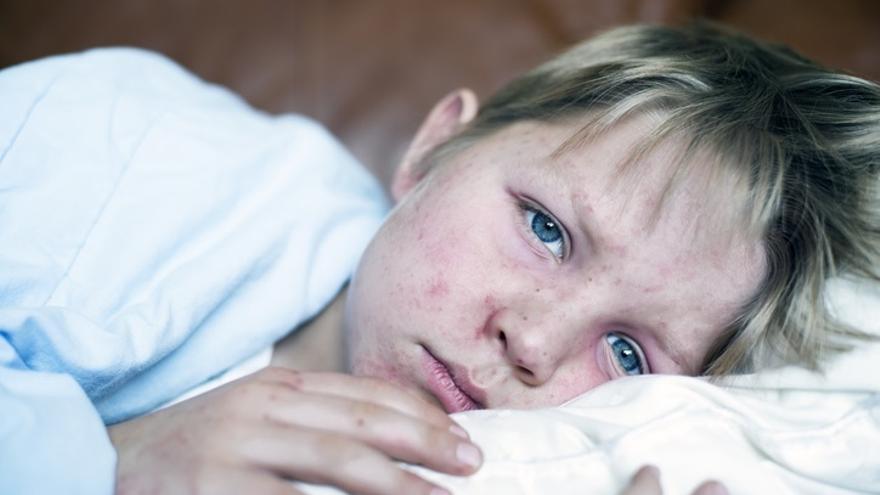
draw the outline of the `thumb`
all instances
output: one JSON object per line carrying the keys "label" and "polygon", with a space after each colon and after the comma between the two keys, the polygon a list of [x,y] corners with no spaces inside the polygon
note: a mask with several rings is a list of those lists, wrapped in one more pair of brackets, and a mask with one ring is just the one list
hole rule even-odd
{"label": "thumb", "polygon": [[647,465],[640,468],[633,477],[628,485],[620,495],[662,495],[662,490],[660,484],[660,475],[658,467]]}

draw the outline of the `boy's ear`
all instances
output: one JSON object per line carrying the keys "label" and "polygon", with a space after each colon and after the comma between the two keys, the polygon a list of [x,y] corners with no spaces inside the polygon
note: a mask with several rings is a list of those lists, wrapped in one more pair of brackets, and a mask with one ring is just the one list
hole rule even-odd
{"label": "boy's ear", "polygon": [[476,96],[470,89],[462,88],[449,93],[434,106],[420,127],[393,175],[390,190],[393,198],[396,203],[419,182],[427,171],[418,166],[421,161],[432,149],[446,141],[454,135],[476,115],[478,108],[478,101]]}

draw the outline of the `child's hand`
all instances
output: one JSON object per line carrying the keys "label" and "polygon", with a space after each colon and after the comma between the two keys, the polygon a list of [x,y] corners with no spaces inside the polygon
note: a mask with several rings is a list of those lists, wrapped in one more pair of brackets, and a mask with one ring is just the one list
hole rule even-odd
{"label": "child's hand", "polygon": [[441,494],[434,485],[399,467],[393,460],[419,464],[441,472],[462,475],[473,473],[481,461],[480,451],[461,435],[467,435],[440,409],[393,385],[374,379],[327,373],[299,373],[281,368],[269,368],[163,410],[109,428],[110,437],[118,452],[117,489],[118,494],[209,493],[215,494],[266,493],[301,493],[285,480],[293,479],[336,486],[347,492],[361,494]]}
{"label": "child's hand", "polygon": [[[636,473],[621,495],[662,495],[662,491],[659,480],[659,472],[656,467],[650,466],[642,466]],[[690,495],[728,495],[728,492],[724,486],[715,481],[708,481],[703,483],[694,490]]]}

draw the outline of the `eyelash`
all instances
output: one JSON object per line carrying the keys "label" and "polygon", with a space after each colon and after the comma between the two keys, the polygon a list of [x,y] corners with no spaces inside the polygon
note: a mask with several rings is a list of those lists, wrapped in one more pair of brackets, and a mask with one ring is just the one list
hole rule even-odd
{"label": "eyelash", "polygon": [[[610,332],[604,337],[608,347],[608,352],[607,354],[612,361],[611,365],[626,375],[641,375],[651,373],[644,353],[635,341],[624,335],[614,332]],[[620,359],[626,359],[628,356],[621,358],[615,348],[615,344],[623,344],[618,346],[619,350],[626,350],[624,346],[628,346],[633,351],[636,362],[637,369],[633,371],[625,368]]]}
{"label": "eyelash", "polygon": [[[569,236],[563,224],[556,219],[553,215],[543,208],[526,201],[520,200],[518,205],[521,213],[524,226],[530,235],[542,245],[553,257],[558,262],[567,258],[570,248]],[[541,219],[538,215],[546,217],[553,228],[558,229],[560,236],[558,240],[551,241],[547,241],[540,238],[534,227],[535,219]],[[558,252],[548,245],[559,243]]]}

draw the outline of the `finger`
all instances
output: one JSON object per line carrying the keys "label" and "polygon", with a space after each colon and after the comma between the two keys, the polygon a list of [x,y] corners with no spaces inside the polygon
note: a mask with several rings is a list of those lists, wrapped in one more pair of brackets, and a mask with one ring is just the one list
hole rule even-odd
{"label": "finger", "polygon": [[621,495],[662,495],[662,491],[659,480],[659,471],[655,466],[647,465],[640,468],[635,474]]}
{"label": "finger", "polygon": [[348,493],[371,495],[394,493],[406,493],[430,495],[449,494],[441,488],[405,470],[379,451],[354,439],[333,433],[307,429],[276,431],[270,436],[258,435],[261,439],[244,446],[247,455],[253,462],[285,477],[311,483],[332,485]]}
{"label": "finger", "polygon": [[413,464],[419,464],[437,471],[459,475],[472,474],[482,464],[482,454],[477,447],[448,428],[439,427],[376,403],[351,400],[347,398],[327,395],[290,392],[292,396],[289,400],[277,401],[267,408],[265,413],[274,423],[288,427],[302,427],[333,432],[356,439],[373,447],[396,459]]}
{"label": "finger", "polygon": [[234,495],[245,493],[257,493],[261,495],[306,495],[290,481],[282,478],[276,474],[263,470],[234,468],[226,466],[217,466],[201,474],[201,479],[196,484],[194,491],[219,495],[227,494]]}
{"label": "finger", "polygon": [[295,390],[341,396],[367,402],[376,402],[410,416],[421,419],[440,427],[448,427],[454,424],[444,410],[434,404],[427,402],[412,392],[383,380],[367,377],[357,377],[336,373],[300,373],[284,368],[266,369],[269,378]]}
{"label": "finger", "polygon": [[725,486],[717,481],[711,480],[704,482],[696,488],[692,495],[729,495],[729,493]]}

